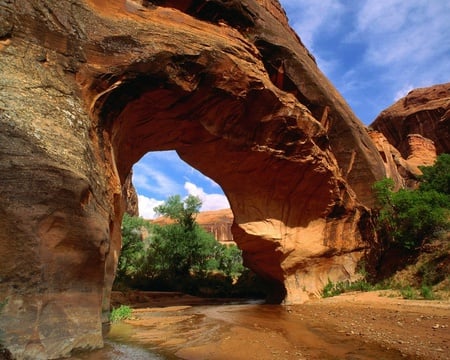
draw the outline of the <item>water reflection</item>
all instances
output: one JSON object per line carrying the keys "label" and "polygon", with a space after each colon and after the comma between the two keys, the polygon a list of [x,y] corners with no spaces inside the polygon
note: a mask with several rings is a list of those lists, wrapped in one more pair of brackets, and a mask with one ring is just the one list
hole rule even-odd
{"label": "water reflection", "polygon": [[70,357],[70,360],[167,360],[168,358],[164,357],[144,348],[145,347],[130,344],[128,343],[120,343],[109,340],[106,340],[104,348],[88,352],[79,353]]}
{"label": "water reflection", "polygon": [[158,308],[139,309],[134,314],[135,319],[128,323],[119,323],[112,326],[104,349],[72,357],[72,360],[120,360],[133,359],[140,360],[213,359],[241,360],[258,359],[307,360],[370,360],[374,359],[395,360],[404,358],[400,352],[383,348],[379,345],[353,338],[337,332],[326,323],[322,323],[305,312],[301,315],[282,306],[247,304],[241,305],[173,306]]}

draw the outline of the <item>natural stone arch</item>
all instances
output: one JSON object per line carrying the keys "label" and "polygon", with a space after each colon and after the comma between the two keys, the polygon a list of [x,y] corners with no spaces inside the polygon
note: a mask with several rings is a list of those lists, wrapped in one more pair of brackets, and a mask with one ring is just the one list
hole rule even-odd
{"label": "natural stone arch", "polygon": [[[191,92],[172,84],[167,89],[168,80],[149,79],[146,74],[143,81],[149,86],[140,86],[142,79],[122,80],[123,85],[114,88],[103,101],[98,112],[106,123],[108,140],[122,187],[133,164],[147,151],[175,149],[181,158],[217,182],[228,197],[235,217],[233,232],[237,243],[243,249],[246,264],[262,275],[279,283],[279,289],[283,288],[286,272],[282,264],[289,252],[296,252],[295,246],[290,237],[299,236],[298,228],[307,228],[311,223],[331,212],[332,197],[339,197],[339,186],[344,186],[342,179],[336,177],[331,157],[314,142],[323,142],[325,135],[321,127],[303,107],[292,101],[283,103],[276,89],[268,90],[264,85],[259,89],[242,90],[242,77],[238,76],[240,97],[226,89],[219,89],[208,84],[206,90],[196,86]],[[131,101],[126,94],[140,88],[142,92]],[[326,220],[318,226],[318,239],[322,238]],[[121,105],[121,95],[125,95],[123,109],[117,117],[114,113]],[[180,65],[169,62],[168,66],[180,67]],[[284,297],[284,293],[277,296],[281,301]],[[286,144],[286,138],[290,138],[290,144]],[[319,188],[324,194],[317,194]],[[312,199],[309,194],[316,194]]]}
{"label": "natural stone arch", "polygon": [[[290,29],[277,1],[248,0],[243,8],[238,1],[219,18],[215,5],[205,13],[154,6],[145,8],[132,1],[87,1],[77,3],[47,0],[9,2],[0,11],[1,89],[7,89],[0,99],[0,195],[0,250],[4,260],[0,268],[2,303],[0,326],[1,341],[17,357],[42,358],[64,356],[75,348],[101,346],[101,309],[109,309],[109,293],[120,248],[120,221],[125,208],[126,178],[133,164],[148,150],[175,149],[186,161],[219,183],[229,198],[235,217],[233,232],[248,266],[284,287],[286,302],[299,302],[315,292],[328,280],[352,279],[358,262],[372,248],[373,234],[366,206],[371,204],[370,183],[384,174],[380,159],[365,130],[318,69],[310,55]],[[243,24],[227,21],[228,15],[244,10]]]}

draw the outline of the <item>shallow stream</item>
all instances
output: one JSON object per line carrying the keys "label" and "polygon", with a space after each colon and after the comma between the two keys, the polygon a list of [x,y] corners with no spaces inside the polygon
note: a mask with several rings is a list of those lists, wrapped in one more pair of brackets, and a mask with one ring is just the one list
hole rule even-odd
{"label": "shallow stream", "polygon": [[400,352],[388,349],[336,331],[327,324],[315,319],[313,314],[305,317],[290,311],[287,307],[256,304],[241,304],[237,305],[175,306],[163,308],[155,308],[141,309],[136,312],[132,321],[113,325],[107,338],[103,349],[72,356],[71,360],[117,360],[122,359],[145,360],[162,359],[171,360],[175,359],[210,360],[288,360],[292,359],[325,360],[367,360],[371,359],[384,360],[404,359]]}

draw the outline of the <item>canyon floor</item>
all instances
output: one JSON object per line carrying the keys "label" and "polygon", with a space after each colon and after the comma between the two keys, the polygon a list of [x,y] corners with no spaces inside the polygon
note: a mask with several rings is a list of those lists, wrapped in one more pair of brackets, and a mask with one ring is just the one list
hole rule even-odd
{"label": "canyon floor", "polygon": [[154,351],[164,359],[227,360],[256,359],[260,360],[303,359],[313,360],[340,359],[356,360],[371,359],[385,360],[396,359],[415,359],[442,360],[450,358],[450,301],[439,301],[405,300],[391,295],[387,292],[369,292],[365,293],[348,293],[335,297],[310,301],[302,305],[288,306],[267,305],[249,302],[224,304],[222,300],[207,300],[180,294],[166,296],[162,293],[133,293],[132,296],[116,293],[113,297],[116,304],[133,299],[135,308],[132,319],[113,325],[110,337],[113,341],[127,341]]}

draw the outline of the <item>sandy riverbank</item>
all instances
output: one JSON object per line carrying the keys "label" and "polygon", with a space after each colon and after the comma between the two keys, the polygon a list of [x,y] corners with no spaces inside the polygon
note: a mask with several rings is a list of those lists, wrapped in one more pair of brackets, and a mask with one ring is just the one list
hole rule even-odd
{"label": "sandy riverbank", "polygon": [[380,360],[399,359],[416,359],[439,360],[449,359],[450,349],[450,301],[415,301],[387,297],[378,292],[364,293],[352,293],[326,299],[322,299],[295,306],[277,306],[252,304],[230,305],[220,305],[224,300],[207,300],[180,294],[152,293],[114,294],[115,304],[131,300],[136,308],[133,314],[133,319],[126,322],[133,343],[152,344],[168,358],[200,360],[299,359],[376,359]]}

